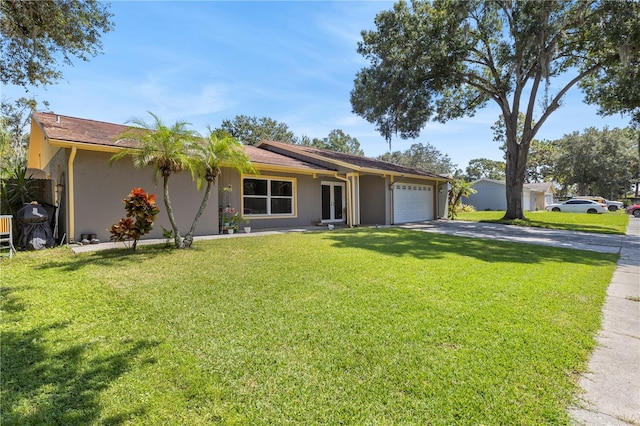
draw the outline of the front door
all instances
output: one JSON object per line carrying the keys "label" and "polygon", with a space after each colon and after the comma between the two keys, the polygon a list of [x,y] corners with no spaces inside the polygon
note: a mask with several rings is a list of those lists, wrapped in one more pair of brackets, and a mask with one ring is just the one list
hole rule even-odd
{"label": "front door", "polygon": [[338,182],[322,182],[322,222],[344,222],[345,193],[344,188],[344,183]]}

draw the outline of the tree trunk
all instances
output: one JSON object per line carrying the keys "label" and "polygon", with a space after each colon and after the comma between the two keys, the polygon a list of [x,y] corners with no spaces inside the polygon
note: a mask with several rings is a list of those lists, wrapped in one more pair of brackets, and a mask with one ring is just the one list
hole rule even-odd
{"label": "tree trunk", "polygon": [[207,181],[207,185],[205,191],[201,204],[198,211],[195,216],[191,227],[188,233],[184,239],[184,247],[191,247],[193,240],[196,227],[200,217],[204,211],[208,203],[214,182],[215,181]]}
{"label": "tree trunk", "polygon": [[169,220],[174,234],[175,244],[176,248],[184,248],[184,244],[183,239],[180,235],[178,227],[176,223],[171,204],[169,194],[168,180],[170,175],[164,175],[163,178],[163,188],[164,202]]}
{"label": "tree trunk", "polygon": [[511,132],[508,126],[507,131],[506,176],[506,190],[507,208],[504,218],[506,220],[525,219],[524,212],[522,207],[523,195],[523,187],[526,169],[526,164],[528,151],[530,140],[523,139],[520,144],[517,144],[515,126]]}

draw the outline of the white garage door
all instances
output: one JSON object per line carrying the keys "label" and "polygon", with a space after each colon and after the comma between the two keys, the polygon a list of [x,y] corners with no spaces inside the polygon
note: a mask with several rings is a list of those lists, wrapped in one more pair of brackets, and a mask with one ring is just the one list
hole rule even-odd
{"label": "white garage door", "polygon": [[434,218],[433,209],[433,186],[428,185],[402,184],[394,184],[393,204],[394,212],[394,224],[431,220]]}

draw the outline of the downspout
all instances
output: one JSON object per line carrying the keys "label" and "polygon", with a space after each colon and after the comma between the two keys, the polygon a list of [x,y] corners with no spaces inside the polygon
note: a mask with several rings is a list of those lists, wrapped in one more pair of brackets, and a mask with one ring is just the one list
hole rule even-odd
{"label": "downspout", "polygon": [[437,220],[439,216],[440,195],[440,185],[438,180],[436,178],[435,183],[434,191],[435,191],[434,195],[435,201],[435,205],[434,218]]}
{"label": "downspout", "polygon": [[[440,181],[436,180],[436,189],[437,193],[436,198],[437,201],[436,206],[436,214],[435,216],[436,220],[442,218],[447,218],[447,211],[446,211],[448,188],[448,181]],[[442,210],[443,215],[439,216],[441,206],[439,206],[443,203]],[[444,200],[440,199],[444,196]]]}
{"label": "downspout", "polygon": [[352,211],[353,209],[351,205],[351,198],[352,200],[351,193],[352,189],[350,180],[345,177],[341,177],[336,172],[333,176],[337,179],[341,181],[346,182],[346,189],[347,195],[346,193],[347,209],[347,224],[350,228],[351,227],[353,222],[351,219]]}
{"label": "downspout", "polygon": [[391,175],[389,180],[389,184],[388,187],[390,195],[389,196],[389,224],[393,224],[393,193],[394,177],[395,176]]}
{"label": "downspout", "polygon": [[67,173],[68,179],[68,188],[67,192],[68,202],[68,219],[69,223],[68,232],[68,240],[70,244],[75,242],[74,235],[75,237],[75,218],[74,193],[75,195],[74,186],[74,162],[77,151],[76,146],[71,146],[71,153],[68,162],[68,169]]}
{"label": "downspout", "polygon": [[351,184],[351,203],[352,207],[351,214],[351,226],[360,226],[360,177],[358,173],[347,173],[347,179],[349,179]]}

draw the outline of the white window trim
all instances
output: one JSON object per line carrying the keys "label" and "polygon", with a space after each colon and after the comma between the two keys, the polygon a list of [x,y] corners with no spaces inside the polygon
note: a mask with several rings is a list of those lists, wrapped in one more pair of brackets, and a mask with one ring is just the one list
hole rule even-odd
{"label": "white window trim", "polygon": [[[245,198],[244,191],[244,179],[267,180],[267,193],[266,197],[267,201],[267,214],[243,214],[246,218],[256,219],[289,218],[293,218],[297,217],[297,179],[292,177],[257,175],[241,175],[241,211],[244,212],[244,202]],[[292,202],[292,213],[278,213],[274,214],[270,213],[272,198],[291,198]],[[270,194],[271,188],[271,181],[283,181],[292,183],[292,193],[291,197],[283,196],[276,196],[272,197]],[[254,196],[248,195],[245,197],[260,198],[265,198],[265,196]]]}

